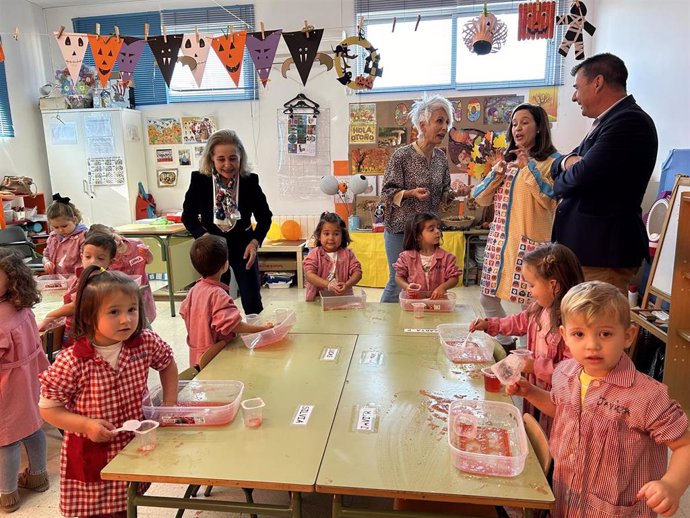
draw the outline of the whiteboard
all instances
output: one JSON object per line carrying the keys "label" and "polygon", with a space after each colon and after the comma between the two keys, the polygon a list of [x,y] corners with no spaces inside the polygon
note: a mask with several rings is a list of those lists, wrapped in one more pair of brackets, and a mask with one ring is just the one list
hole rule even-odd
{"label": "whiteboard", "polygon": [[684,176],[679,176],[677,180],[679,183],[674,191],[670,213],[666,228],[660,240],[652,281],[652,287],[664,294],[670,299],[672,288],[677,236],[678,232],[680,208],[681,202],[681,193],[686,192],[690,192],[690,177]]}

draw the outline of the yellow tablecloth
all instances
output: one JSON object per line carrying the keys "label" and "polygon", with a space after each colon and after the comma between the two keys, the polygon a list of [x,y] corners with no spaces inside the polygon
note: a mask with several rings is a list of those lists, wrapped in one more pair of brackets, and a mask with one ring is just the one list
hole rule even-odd
{"label": "yellow tablecloth", "polygon": [[[359,286],[383,288],[388,280],[388,269],[384,243],[384,234],[371,232],[349,232],[353,242],[349,245],[362,266],[363,276]],[[463,232],[457,231],[445,231],[443,235],[442,248],[456,256],[458,266],[462,269],[464,263],[465,247],[465,237]],[[459,285],[463,282],[461,276]]]}

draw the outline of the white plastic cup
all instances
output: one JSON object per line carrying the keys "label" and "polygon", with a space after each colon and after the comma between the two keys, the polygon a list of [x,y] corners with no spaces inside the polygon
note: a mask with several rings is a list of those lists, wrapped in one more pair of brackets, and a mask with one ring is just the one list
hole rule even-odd
{"label": "white plastic cup", "polygon": [[257,314],[247,314],[245,318],[247,324],[254,324],[259,320],[260,316]]}
{"label": "white plastic cup", "polygon": [[289,310],[286,308],[277,308],[275,311],[276,323],[281,323],[287,318]]}
{"label": "white plastic cup", "polygon": [[261,426],[263,420],[262,415],[265,404],[260,397],[256,397],[242,401],[241,404],[243,411],[243,421],[245,426],[251,428],[257,428]]}
{"label": "white plastic cup", "polygon": [[420,319],[424,319],[425,303],[423,302],[413,302],[412,305],[414,314],[414,318]]}
{"label": "white plastic cup", "polygon": [[526,348],[518,348],[520,349],[515,349],[510,351],[509,354],[513,354],[517,356],[523,357],[525,359],[531,359],[533,355],[531,351]]}
{"label": "white plastic cup", "polygon": [[145,420],[141,422],[139,429],[134,431],[137,447],[137,451],[141,453],[146,453],[152,451],[157,445],[157,429],[159,426],[159,422],[152,420]]}

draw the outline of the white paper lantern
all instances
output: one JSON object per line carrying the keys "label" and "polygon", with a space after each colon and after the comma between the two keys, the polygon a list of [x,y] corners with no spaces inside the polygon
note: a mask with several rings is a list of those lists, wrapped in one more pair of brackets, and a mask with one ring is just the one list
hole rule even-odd
{"label": "white paper lantern", "polygon": [[369,185],[367,178],[363,175],[355,175],[350,179],[349,184],[349,188],[354,195],[358,195],[364,193],[368,189]]}
{"label": "white paper lantern", "polygon": [[331,175],[326,176],[322,176],[320,182],[320,188],[322,192],[328,195],[334,195],[338,193],[338,182],[336,178]]}

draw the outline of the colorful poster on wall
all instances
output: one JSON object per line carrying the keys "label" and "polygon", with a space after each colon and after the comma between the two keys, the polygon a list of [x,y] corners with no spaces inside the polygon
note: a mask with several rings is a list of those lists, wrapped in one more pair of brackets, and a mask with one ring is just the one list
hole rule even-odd
{"label": "colorful poster on wall", "polygon": [[164,148],[162,149],[156,149],[156,163],[161,164],[161,163],[165,164],[166,163],[170,164],[173,163],[173,150],[170,148]]}
{"label": "colorful poster on wall", "polygon": [[174,187],[177,183],[178,175],[178,169],[166,169],[164,170],[157,170],[157,186],[160,188],[170,187]]}
{"label": "colorful poster on wall", "polygon": [[363,104],[349,104],[349,144],[376,144],[376,103],[367,103]]}
{"label": "colorful poster on wall", "polygon": [[380,147],[396,147],[407,144],[407,128],[393,127],[378,127],[378,136],[377,145]]}
{"label": "colorful poster on wall", "polygon": [[512,112],[515,107],[524,102],[524,96],[512,95],[514,96],[499,96],[487,97],[486,99],[484,115],[484,124],[500,124],[502,123],[509,124]]}
{"label": "colorful poster on wall", "polygon": [[179,165],[182,166],[190,166],[191,164],[191,150],[188,148],[180,148],[182,149],[178,149],[178,157]]}
{"label": "colorful poster on wall", "polygon": [[148,143],[152,145],[169,144],[182,144],[182,131],[179,119],[175,118],[147,118],[147,127]]}
{"label": "colorful poster on wall", "polygon": [[125,179],[124,162],[122,157],[103,157],[101,158],[89,158],[87,161],[87,171],[91,185],[125,185]]}
{"label": "colorful poster on wall", "polygon": [[217,125],[216,117],[199,117],[193,116],[191,117],[182,117],[182,128],[183,142],[186,144],[193,144],[206,143],[211,135],[216,131]]}
{"label": "colorful poster on wall", "polygon": [[351,149],[351,174],[378,175],[384,174],[386,165],[387,164],[393,149],[388,147],[360,147]]}
{"label": "colorful poster on wall", "polygon": [[528,98],[530,103],[540,106],[546,111],[550,122],[557,122],[558,92],[558,88],[554,86],[548,87],[530,88],[529,91]]}
{"label": "colorful poster on wall", "polygon": [[289,154],[308,156],[316,156],[316,116],[308,114],[291,114],[288,118],[288,131],[287,142]]}

